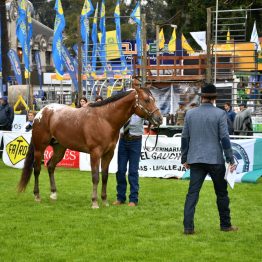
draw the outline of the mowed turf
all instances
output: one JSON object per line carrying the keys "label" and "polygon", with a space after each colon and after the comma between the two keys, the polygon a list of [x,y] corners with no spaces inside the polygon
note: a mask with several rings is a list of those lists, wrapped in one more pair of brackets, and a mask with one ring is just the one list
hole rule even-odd
{"label": "mowed turf", "polygon": [[[58,168],[56,172],[56,179],[58,191],[58,198],[56,202],[49,200],[49,181],[46,169],[43,166],[40,178],[40,191],[42,199],[42,203],[35,203],[33,196],[33,176],[25,193],[19,194],[15,190],[20,177],[21,170],[14,169],[7,167],[0,161],[0,261],[262,261],[262,185],[261,178],[257,184],[236,184],[235,189],[230,191],[232,223],[240,228],[238,232],[220,232],[215,196],[211,181],[205,182],[201,192],[195,218],[196,235],[190,236],[183,235],[183,207],[188,185],[188,181],[145,178],[140,178],[140,199],[138,207],[118,206],[101,207],[97,210],[91,210],[91,198],[92,186],[90,173],[71,169]],[[108,186],[108,199],[111,204],[115,199],[115,176],[110,174]]]}

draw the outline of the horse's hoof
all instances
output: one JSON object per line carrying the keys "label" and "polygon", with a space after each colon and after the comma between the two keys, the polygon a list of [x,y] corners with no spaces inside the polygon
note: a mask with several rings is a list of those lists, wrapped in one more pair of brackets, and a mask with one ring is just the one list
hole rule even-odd
{"label": "horse's hoof", "polygon": [[41,199],[39,195],[35,195],[34,199],[35,199],[36,202],[41,202]]}
{"label": "horse's hoof", "polygon": [[57,200],[57,193],[56,192],[52,192],[50,195],[50,199],[55,200]]}
{"label": "horse's hoof", "polygon": [[98,203],[96,202],[92,204],[92,209],[98,209],[99,207]]}

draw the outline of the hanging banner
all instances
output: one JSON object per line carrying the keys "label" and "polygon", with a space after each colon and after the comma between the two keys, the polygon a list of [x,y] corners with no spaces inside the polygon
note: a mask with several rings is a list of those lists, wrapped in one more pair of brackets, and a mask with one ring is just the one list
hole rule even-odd
{"label": "hanging banner", "polygon": [[20,63],[20,61],[18,57],[17,53],[14,49],[10,49],[8,52],[8,56],[14,72],[16,79],[18,85],[22,85],[22,73]]}
{"label": "hanging banner", "polygon": [[74,86],[75,91],[77,92],[78,90],[78,86],[77,75],[75,67],[72,59],[68,50],[65,46],[62,46],[62,56],[63,62],[65,65],[67,69],[71,79]]}
{"label": "hanging banner", "polygon": [[[25,158],[28,151],[31,138],[31,132],[3,132],[4,146],[3,157],[3,161],[5,165],[15,168],[22,169],[23,167]],[[61,160],[57,166],[75,168],[79,168],[79,152],[73,151],[67,149],[62,160]],[[44,161],[45,165],[52,155],[53,153],[52,147],[48,146],[44,153]],[[0,139],[1,137],[1,131],[0,133]]]}
{"label": "hanging banner", "polygon": [[37,67],[38,75],[39,80],[40,90],[42,90],[42,69],[41,64],[40,53],[41,52],[37,51],[35,53],[35,59]]}

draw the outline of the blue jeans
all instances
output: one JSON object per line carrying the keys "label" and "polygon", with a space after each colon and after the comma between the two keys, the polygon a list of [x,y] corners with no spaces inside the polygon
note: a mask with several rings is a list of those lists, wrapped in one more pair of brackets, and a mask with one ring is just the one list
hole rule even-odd
{"label": "blue jeans", "polygon": [[116,190],[117,188],[117,200],[124,202],[126,201],[126,195],[127,183],[126,179],[127,165],[129,162],[128,179],[130,185],[130,189],[129,202],[138,203],[139,180],[139,176],[138,172],[139,166],[139,162],[141,153],[142,139],[128,141],[120,137],[118,149],[118,170],[116,174],[117,185]]}
{"label": "blue jeans", "polygon": [[194,218],[195,208],[198,201],[199,195],[200,190],[207,174],[211,176],[214,186],[215,191],[217,198],[217,207],[219,212],[220,220],[220,228],[227,228],[231,226],[230,212],[229,205],[229,200],[227,188],[227,183],[224,178],[225,174],[225,165],[221,164],[204,164],[198,163],[200,164],[190,164],[190,182],[188,192],[185,203],[184,212],[184,228],[188,230],[194,229]]}

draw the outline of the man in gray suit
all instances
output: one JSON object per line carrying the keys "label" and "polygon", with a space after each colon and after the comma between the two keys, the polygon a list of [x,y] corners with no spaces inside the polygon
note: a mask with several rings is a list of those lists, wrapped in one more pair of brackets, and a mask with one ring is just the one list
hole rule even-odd
{"label": "man in gray suit", "polygon": [[226,162],[230,164],[230,172],[234,171],[236,167],[234,161],[227,125],[227,117],[225,111],[218,108],[213,105],[217,95],[215,85],[208,84],[201,88],[201,100],[202,104],[197,108],[192,109],[187,112],[181,138],[181,162],[187,169],[190,168],[190,181],[189,188],[185,203],[184,212],[184,234],[194,234],[194,218],[195,208],[198,201],[200,190],[207,174],[211,176],[214,186],[217,199],[217,203],[220,219],[220,229],[223,231],[236,231],[238,228],[231,225],[228,191],[227,190],[227,183],[224,178],[225,174],[225,162],[223,152],[225,153]]}

